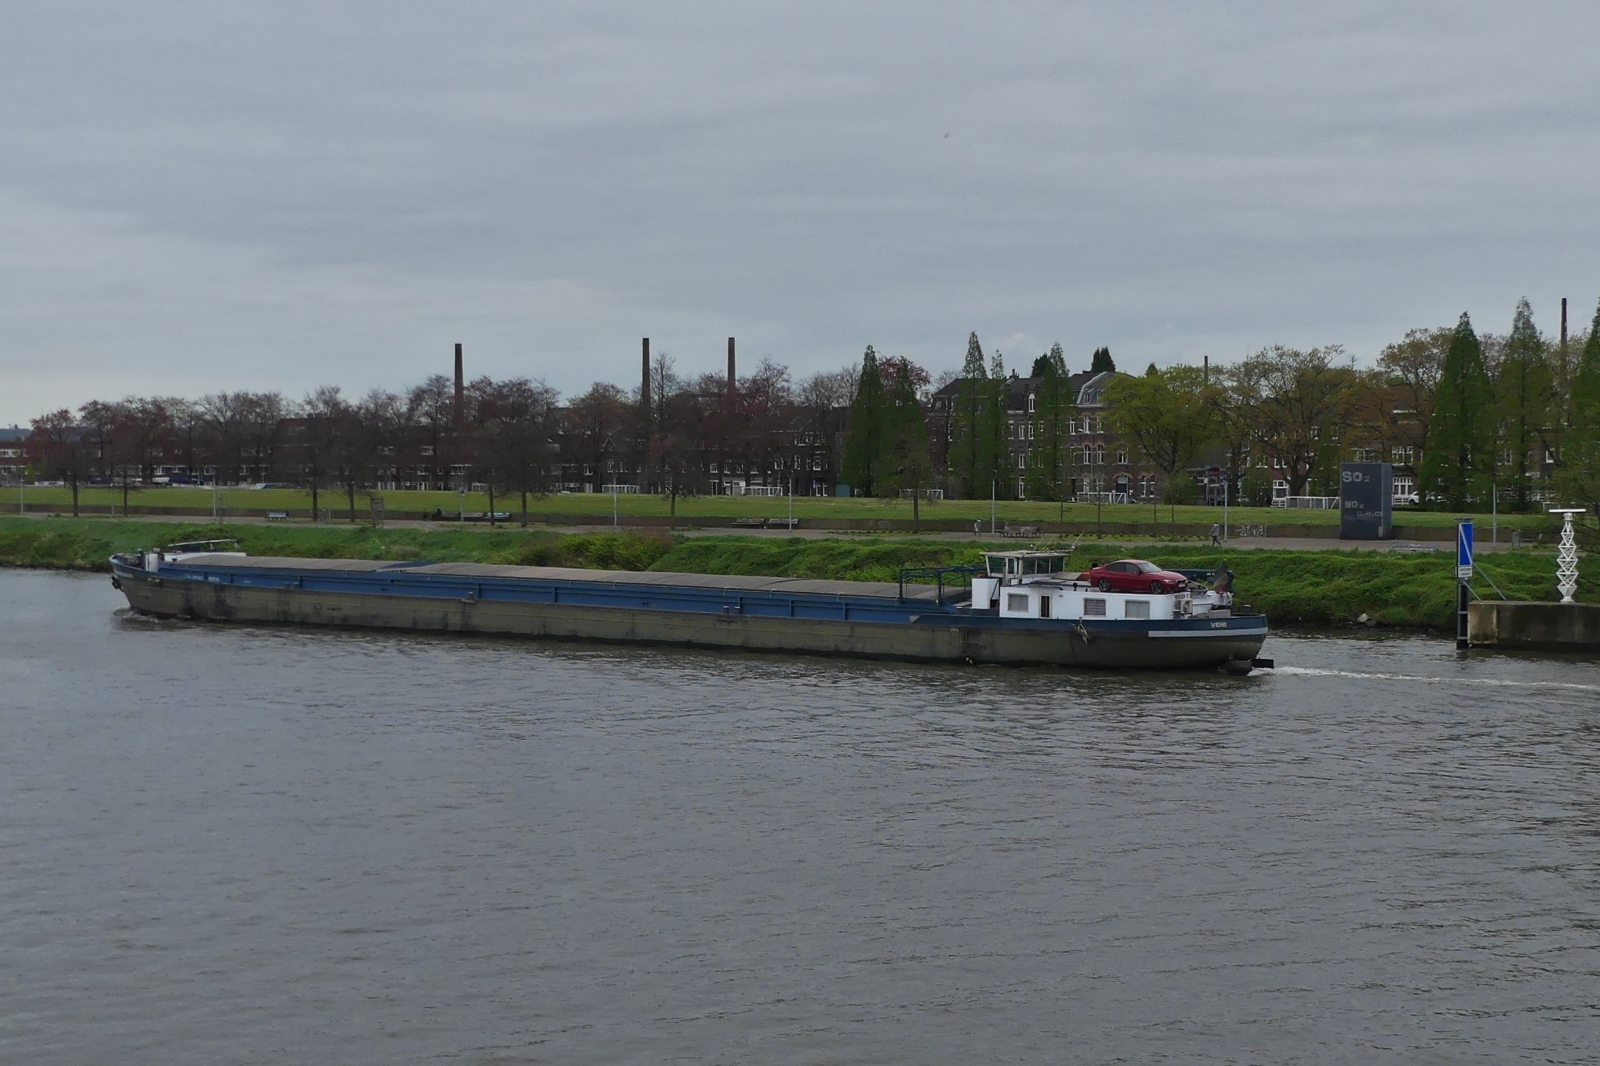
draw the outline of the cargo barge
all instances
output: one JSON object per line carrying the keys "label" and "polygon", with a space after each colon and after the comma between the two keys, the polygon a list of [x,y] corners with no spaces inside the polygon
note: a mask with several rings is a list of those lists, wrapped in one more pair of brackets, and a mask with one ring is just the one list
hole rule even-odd
{"label": "cargo barge", "polygon": [[135,610],[156,616],[222,622],[324,625],[918,660],[1098,668],[1251,670],[1269,630],[1266,617],[1235,606],[1225,584],[1164,594],[1105,591],[1067,569],[1068,552],[992,551],[981,566],[906,569],[898,582],[883,583],[472,564],[249,557],[210,542],[112,556],[113,581]]}

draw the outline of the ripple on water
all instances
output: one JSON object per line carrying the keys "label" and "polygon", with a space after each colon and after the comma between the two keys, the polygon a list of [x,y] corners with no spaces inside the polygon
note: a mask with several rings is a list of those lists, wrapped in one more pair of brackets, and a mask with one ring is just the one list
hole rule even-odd
{"label": "ripple on water", "polygon": [[1600,885],[1597,881],[1600,667],[1567,659],[1457,658],[1445,640],[1273,637],[1278,672],[1251,677],[1074,674],[155,622],[124,614],[105,579],[0,572],[1,783],[0,932],[9,950],[0,978],[0,1047],[7,1061],[1091,1062],[1584,1061],[1600,1034]]}

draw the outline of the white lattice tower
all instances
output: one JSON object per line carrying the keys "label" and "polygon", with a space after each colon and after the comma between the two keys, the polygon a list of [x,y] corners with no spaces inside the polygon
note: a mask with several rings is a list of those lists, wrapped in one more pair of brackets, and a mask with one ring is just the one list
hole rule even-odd
{"label": "white lattice tower", "polygon": [[1561,603],[1574,603],[1573,598],[1578,586],[1578,560],[1575,538],[1574,515],[1584,513],[1584,508],[1551,509],[1550,513],[1563,515],[1563,524],[1558,547],[1557,564],[1557,586],[1562,595]]}

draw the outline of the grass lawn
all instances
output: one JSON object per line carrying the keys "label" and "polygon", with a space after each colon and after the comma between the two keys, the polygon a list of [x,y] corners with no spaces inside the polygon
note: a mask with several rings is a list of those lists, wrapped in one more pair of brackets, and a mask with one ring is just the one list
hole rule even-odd
{"label": "grass lawn", "polygon": [[[104,570],[109,554],[182,540],[224,536],[237,538],[249,554],[326,558],[405,559],[886,581],[896,579],[900,567],[979,562],[984,544],[909,538],[668,537],[664,532],[565,536],[548,530],[236,525],[224,527],[103,519],[28,519],[0,516],[0,565]],[[1077,568],[1131,553],[1174,567],[1212,569],[1226,562],[1237,574],[1237,596],[1282,623],[1340,626],[1365,615],[1386,625],[1451,627],[1454,607],[1454,555],[1447,551],[1419,554],[1261,549],[1231,552],[1197,544],[1127,547],[1097,543],[1082,548],[1071,564]],[[1556,599],[1554,552],[1529,548],[1480,557],[1480,567],[1511,599]],[[1600,559],[1583,559],[1581,600],[1600,585]],[[1494,595],[1486,582],[1480,582],[1480,593]]]}
{"label": "grass lawn", "polygon": [[[1030,523],[1064,521],[1083,524],[1176,523],[1207,526],[1222,519],[1221,507],[1183,506],[1060,504],[1031,501],[1001,501],[994,505],[997,522]],[[871,519],[911,519],[910,502],[872,499],[795,496],[792,505],[796,518]],[[696,517],[784,517],[790,513],[787,497],[704,496],[678,500],[677,515],[690,525]],[[488,496],[469,493],[464,502],[453,492],[388,492],[380,494],[387,513],[487,511]],[[1241,525],[1317,527],[1338,525],[1338,511],[1230,507],[1230,527]],[[311,494],[296,489],[224,489],[219,495],[224,507],[254,510],[308,511]],[[610,519],[614,498],[598,494],[555,494],[529,500],[530,514],[592,515],[598,523]],[[128,499],[132,507],[171,507],[210,512],[214,500],[211,489],[168,487],[132,491]],[[25,496],[27,510],[69,511],[72,497],[67,488],[33,486],[0,490],[0,513],[15,512]],[[989,521],[991,512],[988,500],[959,500],[925,503],[921,516],[931,520]],[[620,516],[667,516],[669,502],[656,495],[619,495],[615,503]],[[1454,525],[1457,513],[1403,510],[1395,513],[1396,524],[1403,527],[1447,528]],[[1543,513],[1501,514],[1498,520],[1504,530],[1554,531],[1557,525]],[[121,508],[121,491],[97,487],[80,490],[80,505]],[[339,491],[320,493],[319,506],[339,511],[347,508],[347,497]],[[496,497],[495,510],[518,513],[519,497]],[[370,507],[365,494],[356,494],[358,514]],[[1490,517],[1483,515],[1477,524],[1487,527]]]}

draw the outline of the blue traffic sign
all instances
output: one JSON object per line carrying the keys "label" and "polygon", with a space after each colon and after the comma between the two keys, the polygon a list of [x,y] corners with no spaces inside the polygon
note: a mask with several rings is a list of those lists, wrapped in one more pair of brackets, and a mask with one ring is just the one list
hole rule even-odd
{"label": "blue traffic sign", "polygon": [[1473,574],[1474,530],[1472,521],[1463,519],[1458,524],[1458,557],[1457,561],[1458,571],[1458,579],[1463,580],[1470,580]]}

